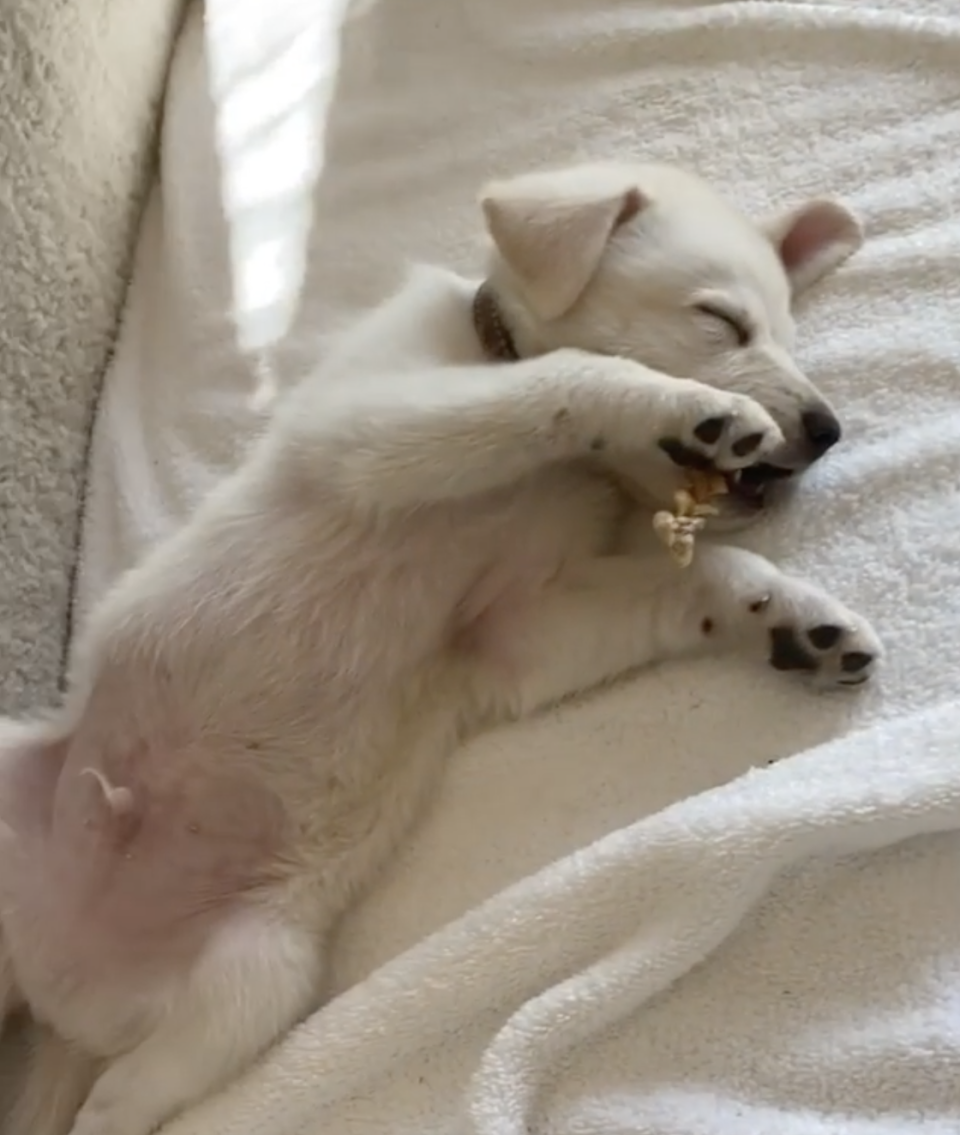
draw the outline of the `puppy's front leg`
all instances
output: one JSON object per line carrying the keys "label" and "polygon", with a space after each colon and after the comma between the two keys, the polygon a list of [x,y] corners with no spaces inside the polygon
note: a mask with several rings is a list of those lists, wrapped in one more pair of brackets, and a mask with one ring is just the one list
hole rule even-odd
{"label": "puppy's front leg", "polygon": [[321,379],[306,382],[281,405],[275,422],[275,440],[283,458],[361,508],[382,511],[471,495],[511,484],[549,463],[592,455],[610,457],[644,454],[665,462],[664,451],[732,470],[754,463],[783,440],[768,412],[751,399],[691,381],[672,378],[626,360],[563,350],[507,366],[477,366],[393,375],[383,382],[366,381],[354,390],[335,383],[328,390]]}
{"label": "puppy's front leg", "polygon": [[648,663],[712,650],[741,650],[765,660],[774,669],[801,672],[823,685],[853,686],[865,683],[881,653],[880,643],[867,622],[820,589],[785,574],[761,557],[741,549],[708,545],[700,548],[694,566],[681,571],[664,556],[651,559],[615,556],[590,560],[573,568],[547,587],[521,618],[511,625],[506,639],[478,663],[477,679],[488,684],[483,692],[507,706],[511,714],[523,715],[598,685]]}

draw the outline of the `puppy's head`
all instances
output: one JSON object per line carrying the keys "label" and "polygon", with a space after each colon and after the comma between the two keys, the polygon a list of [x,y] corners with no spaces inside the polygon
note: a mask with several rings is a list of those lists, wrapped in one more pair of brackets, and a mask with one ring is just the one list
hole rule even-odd
{"label": "puppy's head", "polygon": [[755,397],[779,423],[786,441],[768,464],[745,474],[737,494],[746,510],[762,507],[768,484],[806,469],[838,441],[842,430],[835,409],[793,361],[793,300],[848,257],[863,243],[859,223],[841,204],[818,198],[759,224],[750,221],[696,176],[671,167],[625,163],[606,163],[531,174],[487,185],[480,200],[493,247],[489,276],[524,355],[568,347],[627,357],[670,375],[693,379]]}

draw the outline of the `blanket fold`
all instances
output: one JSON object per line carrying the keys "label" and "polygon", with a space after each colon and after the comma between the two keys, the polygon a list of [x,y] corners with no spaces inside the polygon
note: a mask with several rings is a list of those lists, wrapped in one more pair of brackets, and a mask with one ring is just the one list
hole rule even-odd
{"label": "blanket fold", "polygon": [[[386,965],[339,997],[273,1054],[234,1094],[234,1122],[214,1129],[227,1135],[244,1130],[309,1131],[327,1129],[326,1114],[405,1074],[412,1078],[431,1064],[430,1053],[482,1020],[490,1034],[469,1086],[470,1109],[478,1130],[491,1135],[523,1135],[537,1117],[538,1094],[564,1055],[624,1021],[712,956],[789,869],[851,856],[960,827],[960,774],[955,753],[960,707],[950,702],[906,718],[892,727],[864,731],[676,804],[519,882]],[[954,910],[940,926],[933,918],[925,928],[950,953],[960,917]],[[207,1131],[217,1112],[213,1107],[173,1132]],[[960,894],[960,840],[953,836],[954,884]],[[960,1056],[960,1016],[951,1050]],[[683,1024],[696,1033],[695,1004],[693,1018]]]}

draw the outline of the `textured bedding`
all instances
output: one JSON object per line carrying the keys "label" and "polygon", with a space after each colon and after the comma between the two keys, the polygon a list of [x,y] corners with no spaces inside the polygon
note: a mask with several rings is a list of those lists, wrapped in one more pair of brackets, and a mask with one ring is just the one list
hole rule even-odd
{"label": "textured bedding", "polygon": [[64,659],[90,431],[97,396],[117,327],[143,198],[155,158],[156,128],[167,64],[181,9],[181,0],[92,0],[65,4],[56,0],[3,0],[0,25],[0,712],[39,707],[55,697]]}
{"label": "textured bedding", "polygon": [[300,1135],[453,1131],[682,1135],[945,1135],[960,1128],[960,721],[955,644],[960,636],[960,147],[960,16],[951,0],[859,4],[577,0],[390,0],[353,6],[333,87],[337,45],[326,32],[332,9],[293,0],[270,7],[237,0],[207,7],[214,100],[209,97],[201,15],[195,10],[180,42],[166,114],[163,175],[144,224],[127,318],[98,418],[80,597],[84,610],[118,571],[175,524],[239,456],[268,409],[260,385],[266,369],[283,385],[323,349],[323,334],[390,290],[413,258],[479,268],[475,191],[484,178],[533,165],[627,152],[694,165],[750,209],[765,210],[805,194],[837,192],[858,209],[868,229],[865,250],[812,297],[800,314],[801,362],[844,413],[847,440],[805,481],[793,504],[744,538],[786,566],[823,582],[874,620],[890,653],[877,687],[857,696],[817,696],[743,662],[694,661],[655,668],[622,686],[479,740],[454,760],[438,805],[371,897],[348,919],[336,947],[332,1002],[238,1084],[172,1126],[174,1135]]}

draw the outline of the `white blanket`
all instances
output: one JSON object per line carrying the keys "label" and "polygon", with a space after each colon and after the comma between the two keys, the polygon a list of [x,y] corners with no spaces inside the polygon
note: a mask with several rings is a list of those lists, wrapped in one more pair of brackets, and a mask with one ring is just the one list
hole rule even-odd
{"label": "white blanket", "polygon": [[[130,313],[98,422],[82,596],[85,605],[234,462],[258,421],[253,368],[241,359],[228,309],[236,298],[245,343],[264,349],[286,326],[299,285],[301,236],[313,216],[294,350],[270,357],[277,367],[318,350],[318,333],[388,290],[412,256],[477,268],[476,188],[485,177],[534,164],[627,152],[692,164],[758,210],[815,191],[843,194],[865,217],[869,240],[862,254],[819,292],[801,316],[802,362],[843,409],[848,438],[808,479],[796,503],[748,539],[788,567],[824,581],[876,621],[890,655],[878,687],[857,697],[816,696],[746,663],[689,662],[656,669],[613,691],[483,739],[454,760],[440,802],[373,895],[347,922],[335,953],[335,999],[238,1084],[172,1126],[170,1135],[349,1135],[452,1132],[689,1135],[938,1135],[960,1131],[960,717],[955,644],[960,640],[960,220],[960,21],[954,0],[823,3],[716,3],[675,0],[387,0],[357,6],[345,41],[321,181],[309,192],[323,134],[317,127],[334,53],[320,26],[331,11],[313,0],[219,0],[209,8],[232,243],[221,216],[197,10],[184,33],[167,110],[162,187],[146,220]],[[272,110],[281,91],[311,107],[315,129]],[[273,289],[257,311],[250,280]]]}

